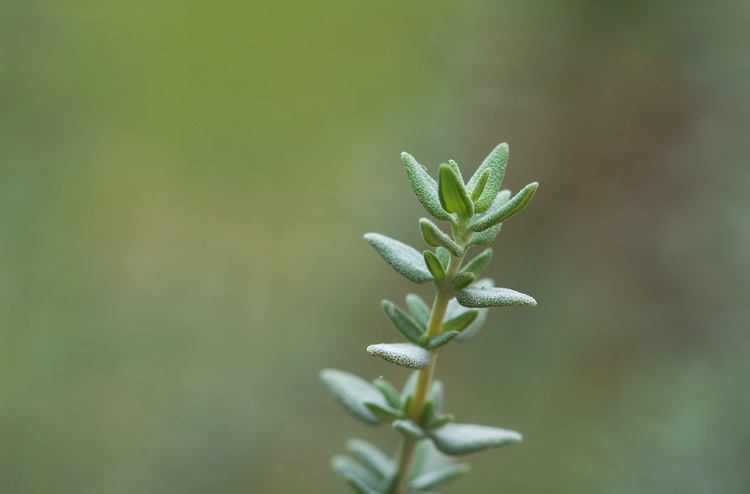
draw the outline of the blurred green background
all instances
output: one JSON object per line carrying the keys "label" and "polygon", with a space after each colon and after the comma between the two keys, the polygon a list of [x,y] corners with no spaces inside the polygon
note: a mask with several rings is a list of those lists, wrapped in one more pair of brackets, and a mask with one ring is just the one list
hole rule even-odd
{"label": "blurred green background", "polygon": [[541,184],[534,202],[498,236],[491,273],[499,284],[536,296],[539,308],[495,310],[476,341],[444,351],[437,375],[446,382],[448,408],[461,420],[518,429],[526,436],[524,444],[471,457],[474,473],[444,489],[446,493],[750,493],[750,167],[750,6],[749,2],[445,1],[384,2],[8,1],[0,3],[0,491],[10,493],[345,493],[347,489],[327,466],[349,436],[365,437],[392,451],[396,433],[363,427],[328,396],[316,374],[323,367],[337,367],[371,379],[381,374],[399,385],[408,373],[364,353],[367,344],[398,339],[378,307],[381,297],[400,302],[415,287],[387,267],[361,237],[372,230],[421,246],[416,220],[424,214],[409,188],[398,153],[407,150],[431,170],[451,157],[470,173],[501,140],[511,143],[511,157],[505,184],[515,191],[532,180]]}

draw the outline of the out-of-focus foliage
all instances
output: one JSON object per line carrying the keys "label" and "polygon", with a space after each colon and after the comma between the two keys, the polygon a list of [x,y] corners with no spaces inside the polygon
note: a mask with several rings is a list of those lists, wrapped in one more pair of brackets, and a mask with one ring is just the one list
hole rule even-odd
{"label": "out-of-focus foliage", "polygon": [[[317,379],[317,369],[333,365],[372,379],[381,375],[382,363],[349,352],[395,333],[372,300],[406,294],[412,284],[387,271],[360,238],[363,231],[385,231],[414,245],[422,240],[404,216],[417,218],[422,209],[410,192],[397,153],[408,150],[430,165],[450,155],[460,163],[478,163],[499,139],[512,144],[507,186],[518,191],[529,176],[545,187],[530,209],[492,246],[499,260],[484,272],[506,287],[527,279],[540,306],[531,313],[492,313],[472,346],[456,346],[440,361],[451,410],[474,423],[498,423],[524,432],[524,446],[472,457],[473,474],[444,492],[489,492],[501,481],[507,492],[746,493],[750,488],[749,360],[750,226],[750,140],[750,8],[740,1],[690,2],[348,2],[1,2],[0,7],[0,477],[3,491],[25,493],[345,492],[327,468],[328,459],[360,426],[332,413]],[[385,378],[400,382],[408,374],[395,368]],[[376,444],[390,455],[396,444]]]}

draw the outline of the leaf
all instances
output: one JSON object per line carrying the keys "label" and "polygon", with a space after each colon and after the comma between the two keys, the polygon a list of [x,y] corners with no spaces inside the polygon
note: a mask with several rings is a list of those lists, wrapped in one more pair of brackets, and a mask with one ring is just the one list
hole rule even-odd
{"label": "leaf", "polygon": [[376,250],[391,267],[410,280],[419,284],[434,280],[426,266],[422,255],[414,248],[408,245],[383,235],[376,233],[368,233],[363,236]]}
{"label": "leaf", "polygon": [[419,419],[419,425],[423,427],[427,423],[433,418],[435,414],[435,410],[434,405],[431,401],[427,400],[424,405]]}
{"label": "leaf", "polygon": [[434,405],[436,412],[440,413],[443,411],[444,399],[444,386],[442,380],[437,379],[432,382],[429,394],[429,399]]}
{"label": "leaf", "polygon": [[464,182],[460,169],[458,165],[454,160],[450,159],[448,164],[455,172],[458,177],[461,181],[462,185]]}
{"label": "leaf", "polygon": [[401,394],[401,399],[403,404],[414,392],[418,379],[419,375],[419,371],[413,371],[410,375],[405,382]]}
{"label": "leaf", "polygon": [[449,332],[453,331],[460,332],[469,326],[476,319],[479,314],[479,310],[475,309],[472,309],[462,313],[458,316],[443,323],[443,332]]}
{"label": "leaf", "polygon": [[469,473],[470,469],[469,465],[465,463],[460,463],[448,466],[444,468],[423,474],[411,481],[410,484],[411,489],[416,490],[421,490],[433,487]]}
{"label": "leaf", "polygon": [[368,488],[376,490],[380,480],[375,475],[375,474],[354,460],[346,456],[340,455],[334,455],[331,460],[331,466],[333,470],[345,480],[347,480],[347,477],[352,477]]}
{"label": "leaf", "polygon": [[421,439],[427,436],[425,433],[414,421],[410,420],[397,420],[392,423],[392,427],[407,436],[416,439]]}
{"label": "leaf", "polygon": [[475,273],[469,272],[459,272],[454,275],[452,279],[453,287],[456,289],[462,289],[468,286],[475,281],[476,277]]}
{"label": "leaf", "polygon": [[365,380],[355,375],[336,369],[325,369],[320,372],[320,377],[334,397],[346,407],[349,411],[360,419],[367,423],[375,425],[380,424],[381,420],[373,414],[364,404],[366,402],[376,403],[384,406],[389,406],[382,394],[375,387]]}
{"label": "leaf", "polygon": [[462,306],[473,308],[515,306],[537,306],[536,300],[530,296],[507,288],[479,288],[469,287],[456,292],[456,299]]}
{"label": "leaf", "polygon": [[422,328],[414,319],[401,309],[391,302],[387,300],[383,300],[381,304],[387,316],[395,328],[405,337],[416,344],[419,340],[423,332]]}
{"label": "leaf", "polygon": [[400,409],[402,405],[400,397],[398,392],[393,385],[383,378],[379,378],[372,381],[373,386],[377,388],[383,395],[387,402],[391,407]]}
{"label": "leaf", "polygon": [[439,260],[444,269],[447,269],[450,261],[450,252],[443,247],[437,247],[435,251],[435,255]]}
{"label": "leaf", "polygon": [[476,202],[475,207],[475,212],[480,213],[485,212],[492,204],[502,183],[508,159],[509,151],[507,143],[501,143],[493,149],[476,171],[467,184],[468,189],[473,190],[478,186],[483,174],[488,169],[491,171],[481,196]]}
{"label": "leaf", "polygon": [[444,332],[432,337],[426,347],[429,350],[433,350],[442,346],[446,344],[459,335],[459,331],[447,331],[449,332]]}
{"label": "leaf", "polygon": [[462,257],[464,250],[447,235],[438,228],[433,222],[426,218],[420,218],[420,227],[421,233],[426,243],[434,247],[443,247],[456,257]]}
{"label": "leaf", "polygon": [[431,311],[429,307],[422,298],[415,294],[409,293],[406,297],[406,304],[412,316],[423,329],[426,329],[429,322],[430,314]]}
{"label": "leaf", "polygon": [[445,275],[445,271],[439,259],[430,251],[424,251],[423,254],[425,263],[431,275],[434,279],[439,281],[443,279]]}
{"label": "leaf", "polygon": [[438,187],[436,182],[418,162],[409,154],[404,152],[401,156],[405,166],[408,178],[415,193],[420,202],[428,213],[438,219],[446,221],[452,220],[451,215],[442,208],[438,194]]}
{"label": "leaf", "polygon": [[370,487],[364,482],[360,479],[352,474],[345,474],[343,477],[346,482],[355,490],[357,494],[381,494],[380,491]]}
{"label": "leaf", "polygon": [[453,414],[442,414],[444,415],[439,415],[425,425],[425,429],[432,430],[437,429],[443,427],[449,423],[453,422],[454,418]]}
{"label": "leaf", "polygon": [[490,175],[491,170],[487,167],[481,174],[476,186],[472,189],[467,188],[467,192],[469,192],[472,200],[475,204],[475,213],[476,211],[476,203],[481,196],[484,191],[487,181]]}
{"label": "leaf", "polygon": [[[501,229],[502,223],[500,223],[481,232],[473,233],[467,245],[467,248],[474,245],[487,245],[493,241]],[[475,216],[474,221],[478,221],[500,208],[510,199],[511,195],[509,190],[504,190],[499,192],[491,206],[486,213]]]}
{"label": "leaf", "polygon": [[450,165],[443,164],[439,166],[438,191],[440,202],[444,210],[450,213],[457,213],[460,217],[471,218],[474,214],[474,206],[460,177]]}
{"label": "leaf", "polygon": [[471,272],[478,278],[481,274],[490,261],[492,257],[493,252],[491,248],[488,248],[474,258],[464,266],[461,270],[461,272]]}
{"label": "leaf", "polygon": [[392,363],[403,366],[415,369],[424,369],[428,367],[430,362],[430,353],[422,347],[409,343],[382,343],[368,346],[367,350],[370,354],[378,356]]}
{"label": "leaf", "polygon": [[524,208],[531,199],[539,184],[534,182],[525,187],[511,199],[500,208],[485,216],[470,223],[469,227],[472,231],[479,232],[487,229],[495,225],[504,221]]}
{"label": "leaf", "polygon": [[518,432],[504,429],[472,424],[462,424],[450,423],[441,428],[434,431],[430,434],[436,447],[444,453],[451,455],[462,455],[493,447],[498,447],[519,442],[523,439]]}
{"label": "leaf", "polygon": [[[456,299],[452,299],[448,305],[443,328],[447,322],[460,316],[465,313],[473,310],[477,310],[478,314],[475,320],[466,327],[455,339],[456,342],[464,343],[470,340],[476,336],[486,320],[489,312],[489,308],[472,309],[462,306]],[[494,286],[493,281],[489,278],[485,278],[475,282],[472,288],[489,288]]]}
{"label": "leaf", "polygon": [[387,478],[394,472],[395,466],[389,457],[377,447],[368,441],[361,439],[352,438],[347,441],[346,445],[347,449],[355,455],[380,478]]}
{"label": "leaf", "polygon": [[364,402],[364,404],[372,414],[383,420],[388,421],[403,418],[403,414],[402,410],[393,408],[389,406],[384,406],[369,402]]}

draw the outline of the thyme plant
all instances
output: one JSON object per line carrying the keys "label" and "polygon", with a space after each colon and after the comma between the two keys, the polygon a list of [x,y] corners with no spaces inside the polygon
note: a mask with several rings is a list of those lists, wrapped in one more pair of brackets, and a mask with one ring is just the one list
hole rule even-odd
{"label": "thyme plant", "polygon": [[440,165],[437,181],[408,153],[401,154],[408,178],[419,201],[430,215],[450,225],[451,235],[446,234],[429,218],[420,218],[419,225],[424,242],[435,249],[421,252],[399,241],[377,233],[366,233],[365,238],[391,267],[416,284],[433,283],[436,295],[431,307],[416,294],[406,295],[406,311],[386,299],[381,302],[386,316],[408,342],[374,344],[367,347],[368,352],[391,363],[415,369],[400,391],[382,377],[370,382],[342,370],[326,369],[319,374],[329,390],[354,416],[371,426],[387,423],[401,435],[401,446],[392,458],[370,443],[361,439],[349,439],[347,448],[357,460],[343,455],[333,456],[332,469],[358,494],[428,494],[429,489],[468,472],[468,464],[454,462],[451,457],[518,442],[523,438],[518,432],[489,426],[455,423],[452,415],[444,411],[442,382],[433,378],[439,354],[449,343],[470,341],[485,322],[489,307],[536,306],[532,297],[510,289],[494,287],[492,279],[479,278],[492,256],[492,248],[487,248],[463,265],[469,247],[487,245],[495,239],[503,222],[524,208],[536,190],[538,183],[530,183],[514,196],[507,190],[500,190],[508,158],[508,145],[503,143],[493,149],[466,184],[455,161]]}

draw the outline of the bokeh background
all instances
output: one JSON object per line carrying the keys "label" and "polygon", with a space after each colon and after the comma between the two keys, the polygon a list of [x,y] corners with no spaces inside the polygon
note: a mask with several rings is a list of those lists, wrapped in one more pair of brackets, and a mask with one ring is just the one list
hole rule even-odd
{"label": "bokeh background", "polygon": [[361,237],[372,230],[421,246],[416,220],[424,214],[408,185],[398,154],[407,150],[432,171],[451,157],[471,173],[498,141],[510,142],[511,156],[505,185],[515,191],[532,180],[542,184],[533,202],[498,236],[491,273],[500,284],[536,296],[539,308],[495,310],[476,341],[444,351],[437,375],[446,382],[448,408],[461,420],[518,429],[526,436],[522,445],[472,456],[473,474],[443,489],[447,493],[750,493],[750,4],[744,0],[661,2],[546,1],[276,2],[140,1],[8,1],[0,3],[0,491],[10,493],[345,493],[347,489],[327,466],[349,436],[364,437],[392,451],[396,434],[362,426],[329,397],[316,375],[325,366],[402,383],[408,373],[365,354],[365,345],[399,338],[380,311],[381,297],[401,302],[410,290],[429,297],[430,287],[415,287],[385,265]]}

